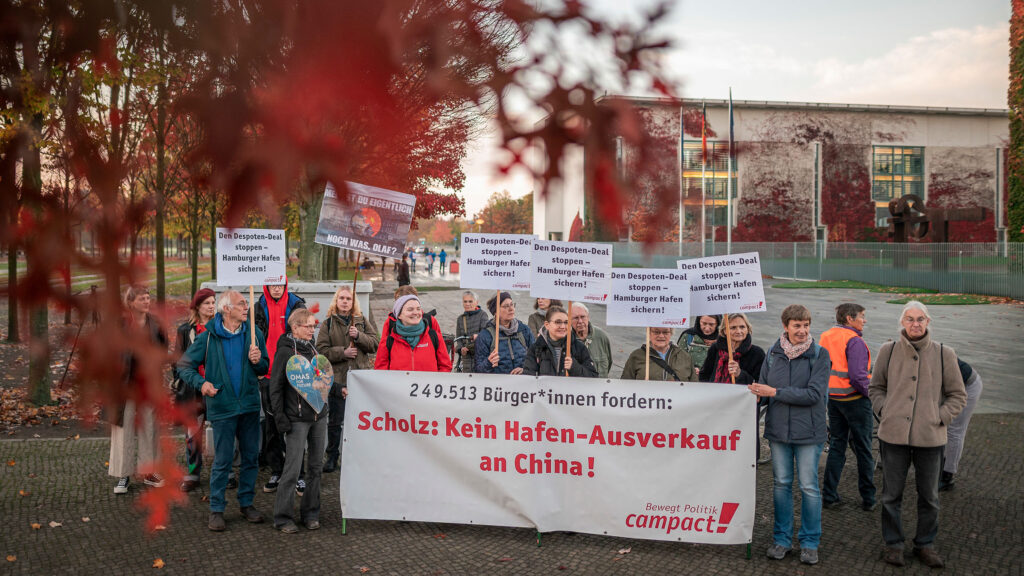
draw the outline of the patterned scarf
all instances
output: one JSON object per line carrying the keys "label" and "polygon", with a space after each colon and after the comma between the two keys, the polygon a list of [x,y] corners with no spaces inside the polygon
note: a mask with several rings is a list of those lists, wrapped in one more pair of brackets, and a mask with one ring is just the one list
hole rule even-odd
{"label": "patterned scarf", "polygon": [[[728,350],[718,350],[718,357],[713,381],[717,383],[732,383],[731,376],[728,370]],[[737,362],[740,358],[740,353],[734,349],[733,356]]]}
{"label": "patterned scarf", "polygon": [[519,323],[518,319],[513,318],[510,326],[506,328],[504,325],[498,324],[500,331],[501,335],[508,337],[512,337],[516,336],[519,330]]}
{"label": "patterned scarf", "polygon": [[802,344],[794,344],[790,342],[787,334],[783,332],[780,338],[780,345],[787,357],[791,360],[797,358],[809,349],[813,342],[813,338],[809,337]]}

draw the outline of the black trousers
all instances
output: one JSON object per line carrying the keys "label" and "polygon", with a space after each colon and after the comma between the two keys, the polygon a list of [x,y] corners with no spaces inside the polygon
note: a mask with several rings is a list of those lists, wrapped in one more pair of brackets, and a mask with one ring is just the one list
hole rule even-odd
{"label": "black trousers", "polygon": [[327,462],[332,462],[340,460],[341,440],[344,419],[345,399],[339,395],[331,394],[328,399],[329,405],[329,420],[327,432],[327,439],[326,456]]}

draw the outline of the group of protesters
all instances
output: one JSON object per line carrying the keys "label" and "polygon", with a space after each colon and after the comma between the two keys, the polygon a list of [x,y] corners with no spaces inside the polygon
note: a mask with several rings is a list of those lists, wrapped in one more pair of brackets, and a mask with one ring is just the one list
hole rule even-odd
{"label": "group of protesters", "polygon": [[[450,355],[435,310],[425,311],[414,286],[401,285],[381,330],[361,311],[351,285],[342,285],[334,295],[322,323],[286,285],[264,287],[255,311],[256,331],[248,326],[249,302],[237,291],[198,290],[190,304],[190,318],[176,330],[175,399],[196,406],[195,417],[186,423],[186,473],[181,489],[187,492],[199,486],[204,420],[212,428],[214,459],[210,476],[210,531],[225,530],[226,489],[235,486],[243,518],[255,523],[265,520],[253,506],[259,465],[269,466],[272,475],[262,490],[275,494],[273,525],[284,533],[297,533],[292,491],[301,496],[299,519],[308,530],[319,529],[320,476],[338,470],[348,370],[363,369],[448,372],[454,368],[481,373],[609,378],[613,353],[607,333],[592,322],[586,305],[536,297],[527,323],[517,319],[515,299],[507,291],[494,294],[482,307],[473,291],[462,292],[463,313],[455,321],[455,348]],[[931,568],[945,564],[933,545],[938,529],[939,491],[953,489],[967,426],[982,387],[980,376],[950,348],[932,339],[927,306],[912,300],[900,312],[898,337],[882,345],[875,362],[863,336],[865,307],[848,302],[836,307],[835,325],[813,339],[810,310],[799,304],[788,305],[781,313],[782,332],[766,350],[752,343],[752,328],[746,314],[704,315],[675,339],[672,328],[651,327],[649,342],[630,353],[618,378],[629,380],[699,381],[745,385],[765,414],[764,438],[770,443],[773,478],[774,530],[767,557],[780,560],[793,550],[794,502],[792,485],[795,475],[802,497],[798,539],[801,562],[817,564],[823,510],[843,505],[837,488],[850,445],[856,458],[860,509],[874,511],[877,503],[871,444],[876,422],[882,473],[882,560],[901,567],[905,564],[901,506],[909,469],[913,465],[918,498],[913,554]],[[127,492],[133,465],[129,456],[137,441],[140,460],[155,458],[156,440],[151,414],[145,414],[138,434],[123,422],[136,417],[128,404],[113,422],[110,474],[119,478],[115,493]],[[287,365],[295,355],[311,360],[321,353],[330,363],[335,380],[323,409],[316,411],[287,383]],[[167,342],[148,311],[149,297],[144,288],[131,287],[124,299],[129,318],[156,342]],[[817,465],[827,445],[828,454],[820,490]],[[143,481],[158,486],[164,479],[151,474]]]}

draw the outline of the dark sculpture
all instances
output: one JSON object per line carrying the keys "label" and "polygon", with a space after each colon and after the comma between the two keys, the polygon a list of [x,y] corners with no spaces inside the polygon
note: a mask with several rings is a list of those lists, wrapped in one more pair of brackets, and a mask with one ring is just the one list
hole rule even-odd
{"label": "dark sculpture", "polygon": [[[951,221],[983,221],[987,216],[986,208],[929,208],[917,195],[909,194],[889,202],[888,207],[891,215],[888,219],[889,223],[889,235],[897,243],[906,243],[909,239],[922,240],[927,238],[933,243],[947,243],[949,236],[949,225]],[[948,255],[946,250],[933,250],[932,255],[932,268],[942,270],[948,269]],[[894,254],[894,267],[906,268],[908,264],[909,252],[904,250],[896,250]]]}

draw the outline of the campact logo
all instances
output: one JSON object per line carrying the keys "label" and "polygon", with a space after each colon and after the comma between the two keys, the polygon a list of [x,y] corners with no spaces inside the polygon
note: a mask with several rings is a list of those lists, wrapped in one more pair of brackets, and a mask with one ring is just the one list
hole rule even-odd
{"label": "campact logo", "polygon": [[625,518],[625,524],[627,528],[664,530],[667,535],[674,531],[719,534],[726,533],[739,505],[732,502],[724,502],[719,505],[687,504],[681,505],[676,504],[668,505],[647,503],[643,512],[628,514]]}

